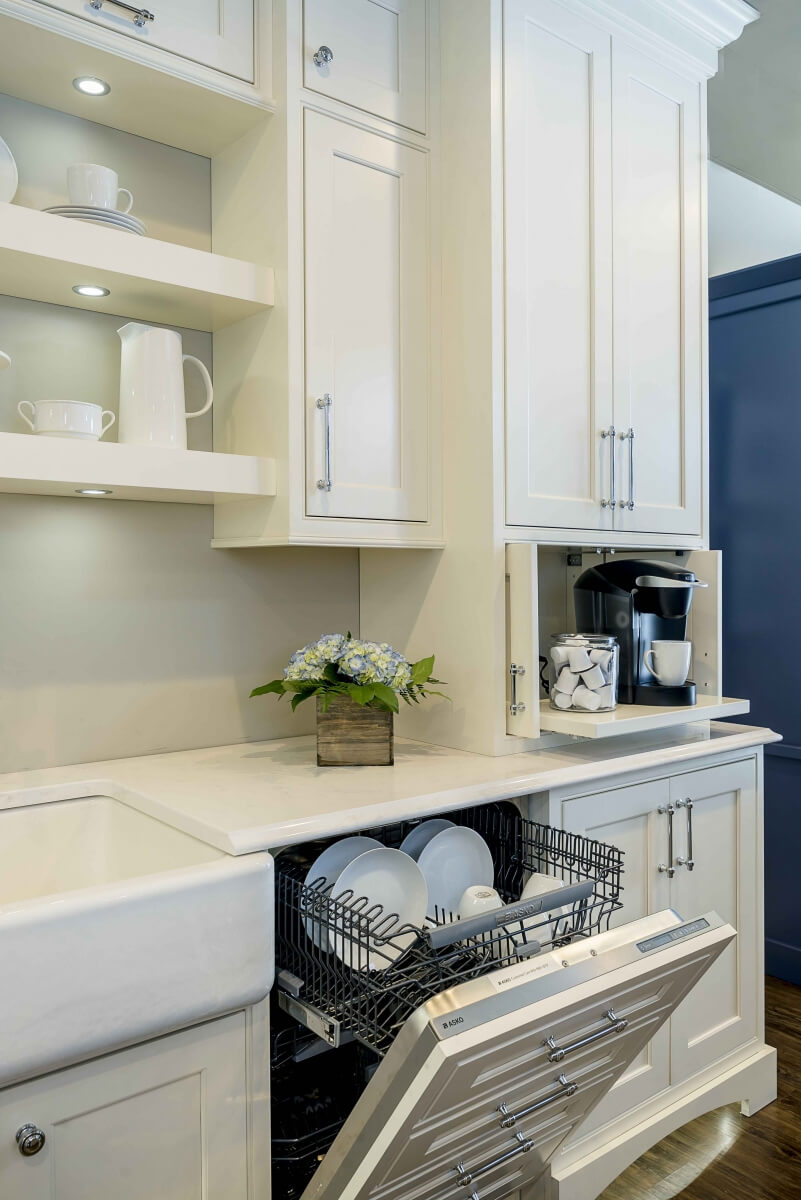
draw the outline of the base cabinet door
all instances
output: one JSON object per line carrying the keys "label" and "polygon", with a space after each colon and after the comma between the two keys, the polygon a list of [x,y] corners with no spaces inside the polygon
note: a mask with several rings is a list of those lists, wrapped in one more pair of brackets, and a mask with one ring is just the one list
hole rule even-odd
{"label": "base cabinet door", "polygon": [[[624,854],[624,907],[612,917],[611,928],[644,917],[669,906],[669,889],[666,873],[658,870],[666,862],[665,817],[660,811],[668,802],[669,780],[659,780],[566,801],[562,806],[562,822],[567,830],[617,846]],[[577,1133],[577,1141],[669,1086],[670,1078],[670,1045],[669,1028],[666,1024],[641,1051]]]}
{"label": "base cabinet door", "polygon": [[307,516],[423,521],[428,517],[429,398],[428,241],[428,154],[336,119],[307,110],[305,120],[306,431]]}
{"label": "base cabinet door", "polygon": [[[0,1196],[5,1200],[207,1200],[248,1200],[248,1117],[245,1013],[240,1013],[0,1091]],[[44,1146],[31,1157],[23,1157],[16,1143],[16,1132],[28,1124],[45,1133]]]}
{"label": "base cabinet door", "polygon": [[[101,0],[95,6],[87,0],[43,0],[50,7],[71,13],[106,30],[115,32],[146,45],[151,45],[248,82],[255,80],[254,45],[255,8],[253,0],[157,0],[153,4],[140,4],[135,0],[128,4],[119,4],[111,0]],[[139,17],[140,12],[151,15]]]}
{"label": "base cabinet door", "polygon": [[304,0],[304,84],[309,89],[337,99],[384,119],[423,133],[426,129],[427,107],[426,67],[427,61],[427,0],[330,0]]}
{"label": "base cabinet door", "polygon": [[758,862],[761,855],[761,840],[758,825],[755,761],[748,760],[674,777],[670,782],[676,832],[675,838],[676,872],[671,884],[670,905],[680,913],[715,910],[738,931],[737,942],[728,947],[693,992],[691,1000],[681,1004],[671,1019],[671,1082],[681,1082],[757,1037],[758,954],[757,904],[758,890]]}
{"label": "base cabinet door", "polygon": [[701,84],[671,72],[636,50],[613,38],[612,77],[614,258],[614,419],[617,432],[618,474],[616,528],[628,531],[697,535],[701,533],[703,440],[702,409],[703,352],[702,347],[702,131]]}
{"label": "base cabinet door", "polygon": [[571,527],[600,530],[612,528],[611,493],[614,440],[606,436],[612,423],[612,369],[610,39],[602,29],[550,0],[508,0],[504,7],[504,27],[507,378],[506,395],[507,523],[514,526]]}

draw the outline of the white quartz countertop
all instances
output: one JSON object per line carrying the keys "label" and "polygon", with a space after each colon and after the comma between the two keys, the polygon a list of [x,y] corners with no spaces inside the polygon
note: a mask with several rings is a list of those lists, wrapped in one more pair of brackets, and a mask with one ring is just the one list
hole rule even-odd
{"label": "white quartz countertop", "polygon": [[781,739],[769,729],[715,722],[597,742],[577,741],[561,747],[493,758],[398,738],[395,767],[317,768],[313,736],[237,745],[0,775],[0,808],[101,794],[116,798],[226,852],[239,855],[398,820],[575,784],[599,783],[628,772],[738,751]]}

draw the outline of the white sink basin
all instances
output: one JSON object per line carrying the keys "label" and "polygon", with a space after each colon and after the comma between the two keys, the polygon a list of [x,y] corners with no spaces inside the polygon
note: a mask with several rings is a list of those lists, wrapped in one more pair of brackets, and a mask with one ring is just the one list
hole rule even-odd
{"label": "white sink basin", "polygon": [[0,1086],[257,1001],[269,991],[273,976],[273,863],[268,853],[231,857],[111,798],[95,796],[0,810]]}

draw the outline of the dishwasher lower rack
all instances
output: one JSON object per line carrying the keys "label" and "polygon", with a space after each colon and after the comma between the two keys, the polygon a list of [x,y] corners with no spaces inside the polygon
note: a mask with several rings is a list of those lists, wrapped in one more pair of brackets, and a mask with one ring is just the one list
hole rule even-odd
{"label": "dishwasher lower rack", "polygon": [[[592,936],[608,928],[612,915],[621,908],[622,852],[613,846],[524,819],[514,804],[502,803],[448,814],[449,819],[477,830],[489,845],[495,865],[495,886],[506,907],[462,921],[457,914],[436,912],[435,920],[421,928],[399,924],[396,916],[349,892],[332,897],[327,881],[304,882],[312,857],[295,850],[276,858],[277,944],[278,981],[284,1008],[332,1046],[353,1037],[379,1054],[386,1053],[405,1021],[419,1006],[443,990],[577,939]],[[565,887],[530,901],[518,899],[529,876],[536,871],[561,878]],[[396,847],[417,821],[368,831],[387,845]]]}

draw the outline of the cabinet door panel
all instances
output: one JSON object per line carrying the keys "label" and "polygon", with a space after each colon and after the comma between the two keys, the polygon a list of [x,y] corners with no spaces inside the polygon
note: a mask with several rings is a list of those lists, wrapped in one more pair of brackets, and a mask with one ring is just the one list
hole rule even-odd
{"label": "cabinet door panel", "polygon": [[93,9],[87,0],[44,0],[50,7],[69,12],[145,44],[152,45],[249,82],[254,82],[254,0],[156,0],[152,3],[134,5],[151,10],[155,19],[139,27],[132,21],[132,15],[115,5],[112,0],[104,0],[101,9]]}
{"label": "cabinet door panel", "polygon": [[[666,779],[566,801],[562,807],[562,820],[566,829],[616,846],[624,852],[623,909],[613,915],[611,928],[667,908],[669,895],[667,877],[657,869],[660,862],[666,862],[667,847],[665,818],[657,810],[667,803],[669,787]],[[665,1025],[640,1052],[606,1097],[583,1125],[571,1148],[600,1127],[659,1092],[669,1084],[669,1029]]]}
{"label": "cabinet door panel", "polygon": [[602,30],[546,0],[511,0],[505,6],[505,49],[507,356],[507,522],[514,525],[609,528],[612,510],[601,508],[602,496],[609,496],[609,445],[600,435],[612,422],[611,338],[610,39]]}
{"label": "cabinet door panel", "polygon": [[[427,0],[304,0],[304,83],[307,88],[335,98],[385,119],[424,133],[426,129]],[[329,63],[315,64],[314,56],[321,46],[329,47],[333,56]]]}
{"label": "cabinet door panel", "polygon": [[693,997],[678,1008],[671,1021],[671,1082],[684,1080],[757,1036],[756,988],[762,984],[756,977],[758,931],[756,926],[758,838],[755,767],[751,760],[676,777],[671,780],[671,802],[683,801],[676,814],[676,856],[688,857],[686,798],[692,799],[693,871],[678,865],[671,887],[671,906],[681,914],[713,908],[738,931],[737,942],[728,947],[693,993]]}
{"label": "cabinet door panel", "polygon": [[[0,1091],[0,1195],[7,1200],[144,1200],[145,1196],[181,1200],[247,1200],[247,1077],[245,1015],[241,1013],[26,1083]],[[30,1121],[45,1130],[46,1146],[34,1157],[22,1158],[15,1143],[16,1129]]]}
{"label": "cabinet door panel", "polygon": [[630,501],[628,453],[634,454],[633,510],[625,503],[616,511],[618,528],[646,532],[701,534],[702,466],[702,261],[701,118],[700,85],[678,76],[615,40],[612,53],[613,137],[615,422],[619,435],[634,429],[633,442],[619,440],[620,499]]}
{"label": "cabinet door panel", "polygon": [[[305,113],[305,187],[307,450],[307,514],[323,516],[425,521],[428,508],[428,388],[427,154],[320,114]],[[326,477],[326,436],[330,437],[330,489],[318,486]],[[331,398],[330,410],[319,409],[316,401],[327,393]]]}

